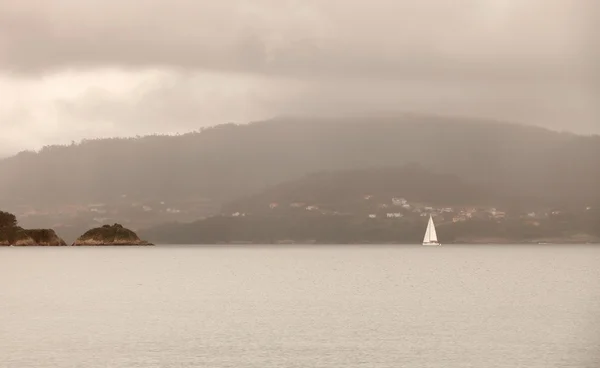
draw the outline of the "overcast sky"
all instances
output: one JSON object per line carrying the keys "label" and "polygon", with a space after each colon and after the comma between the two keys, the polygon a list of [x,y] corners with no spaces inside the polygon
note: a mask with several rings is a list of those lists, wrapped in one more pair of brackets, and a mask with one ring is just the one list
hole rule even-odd
{"label": "overcast sky", "polygon": [[242,123],[281,114],[308,113],[346,113],[354,111],[415,111],[480,116],[534,124],[581,133],[600,133],[598,55],[598,0],[184,0],[0,0],[0,154],[85,138],[188,131],[204,126],[228,122]]}

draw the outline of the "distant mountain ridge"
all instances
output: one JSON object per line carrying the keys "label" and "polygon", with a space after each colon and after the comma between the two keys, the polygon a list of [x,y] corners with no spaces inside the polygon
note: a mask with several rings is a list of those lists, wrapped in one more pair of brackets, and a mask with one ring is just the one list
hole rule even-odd
{"label": "distant mountain ridge", "polygon": [[226,124],[179,136],[151,136],[127,139],[99,139],[68,146],[48,146],[37,153],[25,152],[0,160],[0,201],[10,205],[54,206],[75,203],[107,202],[125,195],[133,199],[183,200],[200,197],[226,202],[258,192],[269,186],[319,171],[355,169],[416,163],[436,173],[455,175],[465,182],[478,185],[505,195],[536,198],[558,202],[591,202],[600,200],[600,137],[590,137],[556,132],[534,127],[470,120],[408,115],[399,117],[320,119],[283,118],[243,125]]}

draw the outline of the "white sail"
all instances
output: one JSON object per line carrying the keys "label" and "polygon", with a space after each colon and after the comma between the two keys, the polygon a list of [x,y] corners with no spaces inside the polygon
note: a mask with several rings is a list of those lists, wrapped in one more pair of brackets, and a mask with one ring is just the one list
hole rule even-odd
{"label": "white sail", "polygon": [[424,244],[429,242],[430,240],[431,226],[432,222],[432,218],[430,217],[426,230],[423,241]]}
{"label": "white sail", "polygon": [[427,228],[425,234],[423,242],[424,245],[431,244],[439,244],[438,242],[437,235],[435,227],[435,225],[431,216],[430,216]]}
{"label": "white sail", "polygon": [[435,225],[431,216],[430,217],[430,224],[429,222],[430,230],[430,242],[438,242],[438,240]]}

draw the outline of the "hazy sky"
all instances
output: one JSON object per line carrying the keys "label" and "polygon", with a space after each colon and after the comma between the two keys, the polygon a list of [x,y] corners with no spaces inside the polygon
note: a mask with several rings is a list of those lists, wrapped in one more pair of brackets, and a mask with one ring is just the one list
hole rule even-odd
{"label": "hazy sky", "polygon": [[597,0],[154,0],[0,0],[0,154],[88,137],[180,132],[231,121],[241,123],[282,114],[394,110],[431,112],[490,117],[586,133],[600,133],[597,103],[600,99],[598,69]]}

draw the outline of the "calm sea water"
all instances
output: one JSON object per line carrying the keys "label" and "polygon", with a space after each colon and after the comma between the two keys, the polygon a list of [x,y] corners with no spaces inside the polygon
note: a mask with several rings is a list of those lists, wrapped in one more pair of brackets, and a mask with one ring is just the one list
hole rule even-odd
{"label": "calm sea water", "polygon": [[0,367],[216,367],[407,367],[546,368],[557,367],[600,368],[600,246],[486,246],[426,248],[405,246],[259,247],[199,247],[161,246],[154,247],[44,248],[0,248]]}

